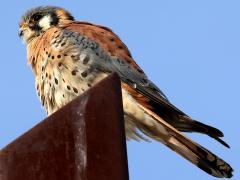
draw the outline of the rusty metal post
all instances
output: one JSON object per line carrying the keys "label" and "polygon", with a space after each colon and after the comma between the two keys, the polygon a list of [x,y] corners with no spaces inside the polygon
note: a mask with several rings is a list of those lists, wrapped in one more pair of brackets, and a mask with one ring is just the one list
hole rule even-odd
{"label": "rusty metal post", "polygon": [[117,75],[111,75],[82,95],[43,121],[0,151],[0,180],[128,180],[128,174],[127,159],[122,104],[120,83]]}

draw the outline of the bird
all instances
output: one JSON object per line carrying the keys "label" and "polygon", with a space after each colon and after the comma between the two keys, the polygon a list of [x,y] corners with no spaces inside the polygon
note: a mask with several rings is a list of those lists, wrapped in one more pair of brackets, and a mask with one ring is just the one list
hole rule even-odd
{"label": "bird", "polygon": [[173,105],[164,94],[147,76],[134,59],[127,47],[115,33],[110,28],[88,22],[75,20],[71,13],[63,8],[55,6],[40,6],[27,10],[21,17],[19,23],[19,35],[27,47],[27,62],[31,66],[35,79],[35,86],[40,100],[48,115],[52,114],[112,73],[117,73],[121,81],[121,85],[124,115],[125,132],[128,140],[133,139],[138,141],[152,139],[162,143],[210,175],[221,178],[231,178],[233,170],[229,164],[208,150],[186,136],[183,132],[194,132],[204,134],[216,140],[228,148],[230,146],[221,139],[223,133],[218,129],[195,120]]}

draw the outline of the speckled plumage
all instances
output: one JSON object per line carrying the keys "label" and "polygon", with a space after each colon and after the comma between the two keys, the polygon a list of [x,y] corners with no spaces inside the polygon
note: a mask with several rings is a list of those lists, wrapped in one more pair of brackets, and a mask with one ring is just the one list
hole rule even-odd
{"label": "speckled plumage", "polygon": [[84,43],[84,37],[72,32],[68,30],[59,31],[59,29],[52,28],[48,33],[45,33],[40,41],[38,39],[34,40],[28,48],[28,52],[40,52],[33,54],[29,53],[29,63],[33,65],[33,67],[36,77],[36,87],[40,98],[43,105],[46,109],[49,115],[51,114],[76,97],[100,80],[104,78],[108,74],[93,69],[95,59],[100,58],[95,53],[97,46],[96,44],[92,43],[92,46],[88,46],[86,41]]}
{"label": "speckled plumage", "polygon": [[109,29],[105,27],[85,22],[78,22],[74,20],[70,13],[61,8],[53,7],[38,7],[27,12],[22,18],[20,24],[20,36],[27,42],[28,62],[32,68],[36,78],[36,88],[41,101],[47,112],[51,114],[82,93],[111,73],[116,72],[121,79],[125,122],[125,127],[127,138],[137,140],[146,139],[145,135],[163,143],[203,170],[212,175],[218,177],[231,177],[232,169],[228,164],[207,150],[183,135],[178,131],[193,132],[197,132],[209,135],[224,145],[229,146],[219,138],[223,136],[222,132],[217,129],[194,120],[171,104],[157,86],[149,80],[142,70],[133,59],[125,44]]}

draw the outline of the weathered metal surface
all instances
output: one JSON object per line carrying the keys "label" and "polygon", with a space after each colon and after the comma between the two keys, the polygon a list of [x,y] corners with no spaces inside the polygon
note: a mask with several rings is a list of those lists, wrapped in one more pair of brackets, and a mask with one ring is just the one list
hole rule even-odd
{"label": "weathered metal surface", "polygon": [[118,77],[116,75],[112,75],[107,78],[73,101],[57,112],[40,123],[0,151],[0,180],[128,180],[128,173],[126,149],[124,129],[122,104],[120,84]]}

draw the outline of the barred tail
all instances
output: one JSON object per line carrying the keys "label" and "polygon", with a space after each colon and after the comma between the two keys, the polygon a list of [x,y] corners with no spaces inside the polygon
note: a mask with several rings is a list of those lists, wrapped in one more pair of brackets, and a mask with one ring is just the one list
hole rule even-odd
{"label": "barred tail", "polygon": [[[143,109],[153,118],[149,119],[152,123],[143,123],[139,129],[149,136],[161,142],[180,155],[191,162],[204,171],[213,176],[221,178],[228,178],[232,177],[233,170],[230,165],[218,157],[208,150],[196,143],[191,140],[177,130],[165,121],[151,111],[143,107]],[[149,125],[147,124],[151,124],[151,128]]]}

